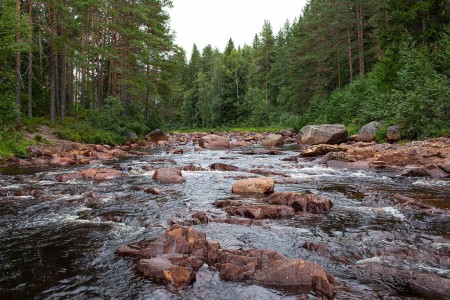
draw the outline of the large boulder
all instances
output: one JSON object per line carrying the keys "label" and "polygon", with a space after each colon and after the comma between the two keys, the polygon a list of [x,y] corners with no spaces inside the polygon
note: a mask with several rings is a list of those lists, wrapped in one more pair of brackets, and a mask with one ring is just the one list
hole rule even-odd
{"label": "large boulder", "polygon": [[128,130],[126,133],[126,138],[127,142],[133,143],[131,142],[136,142],[138,138],[138,136],[134,131]]}
{"label": "large boulder", "polygon": [[380,129],[381,125],[381,123],[376,121],[374,121],[365,125],[359,130],[358,139],[359,141],[366,142],[371,142],[376,140],[376,132]]}
{"label": "large boulder", "polygon": [[252,178],[240,180],[233,184],[232,191],[234,193],[249,193],[268,194],[273,192],[275,183],[273,178],[265,177],[261,177],[257,178]]}
{"label": "large boulder", "polygon": [[175,168],[162,168],[156,170],[152,178],[157,181],[164,184],[174,184],[183,183],[186,181],[182,176],[182,174],[180,170]]}
{"label": "large boulder", "polygon": [[323,125],[308,125],[302,128],[299,133],[297,140],[298,143],[303,144],[310,144],[314,145],[319,144],[335,144],[347,141],[348,133],[346,128],[344,125],[334,124],[325,124]]}
{"label": "large boulder", "polygon": [[323,267],[315,263],[299,259],[286,259],[284,260],[278,260],[266,265],[260,270],[255,273],[254,278],[259,283],[274,286],[294,287],[311,286],[317,292],[330,300],[334,294],[332,286]]}
{"label": "large boulder", "polygon": [[387,133],[386,131],[388,141],[393,142],[395,142],[401,139],[401,130],[400,126],[396,125],[395,126],[391,126],[387,128]]}
{"label": "large boulder", "polygon": [[168,141],[168,137],[161,129],[157,129],[144,136],[145,140],[149,141],[147,142],[152,142],[157,143],[160,141]]}
{"label": "large boulder", "polygon": [[217,135],[207,135],[200,138],[199,137],[198,143],[199,141],[199,146],[206,149],[211,148],[228,148],[230,147],[230,143],[228,139],[224,137]]}
{"label": "large boulder", "polygon": [[291,192],[276,192],[264,200],[270,204],[283,206],[287,205],[291,207],[296,211],[301,212],[306,212],[319,214],[320,213],[329,213],[332,207],[333,207],[333,203],[328,199],[318,197],[312,194],[301,193]]}
{"label": "large boulder", "polygon": [[282,135],[276,134],[269,134],[269,135],[264,138],[264,139],[260,141],[260,144],[263,146],[280,146],[284,144],[284,138]]}

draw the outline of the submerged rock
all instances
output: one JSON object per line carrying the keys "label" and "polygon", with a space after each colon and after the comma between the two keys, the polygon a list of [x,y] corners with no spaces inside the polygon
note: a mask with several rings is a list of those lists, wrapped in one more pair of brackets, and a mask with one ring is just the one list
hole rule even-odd
{"label": "submerged rock", "polygon": [[137,269],[146,277],[148,277],[158,282],[170,283],[179,288],[192,283],[195,279],[195,273],[193,269],[189,267],[185,267],[180,265],[174,265],[169,259],[164,257],[159,256],[154,258],[148,259],[140,259],[137,265]]}
{"label": "submerged rock", "polygon": [[238,167],[233,165],[221,163],[213,163],[215,164],[211,164],[210,167],[212,170],[221,171],[238,171],[239,169]]}
{"label": "submerged rock", "polygon": [[253,219],[277,219],[293,217],[295,215],[295,211],[292,207],[285,205],[246,205],[244,206],[231,206],[224,209],[230,216],[239,216],[248,218]]}
{"label": "submerged rock", "polygon": [[334,292],[326,273],[323,267],[315,263],[306,261],[301,259],[286,259],[284,260],[278,260],[266,265],[254,275],[256,281],[260,283],[265,284],[284,287],[289,286],[311,286],[317,292],[328,299],[333,298]]}
{"label": "submerged rock", "polygon": [[65,182],[71,180],[78,180],[80,179],[96,181],[104,181],[113,179],[127,176],[127,174],[114,169],[101,168],[99,169],[91,169],[93,168],[72,173],[57,175],[56,180],[60,182]]}

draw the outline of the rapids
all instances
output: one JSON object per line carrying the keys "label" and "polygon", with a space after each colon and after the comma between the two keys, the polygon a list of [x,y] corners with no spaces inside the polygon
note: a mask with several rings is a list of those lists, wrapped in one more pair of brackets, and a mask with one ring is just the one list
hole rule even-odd
{"label": "rapids", "polygon": [[[392,173],[372,171],[338,170],[315,164],[305,158],[292,163],[281,160],[299,153],[288,147],[281,148],[279,155],[270,155],[261,148],[225,150],[195,152],[186,146],[182,155],[168,155],[164,148],[149,150],[149,156],[134,157],[91,167],[112,167],[124,170],[129,176],[98,183],[89,181],[75,180],[61,183],[56,181],[55,176],[85,168],[81,166],[66,168],[28,169],[0,168],[0,299],[248,299],[298,299],[300,291],[282,290],[246,282],[229,282],[221,280],[218,273],[203,265],[194,284],[181,290],[174,290],[154,283],[142,277],[133,269],[133,259],[114,255],[114,251],[121,245],[143,240],[152,240],[161,235],[172,219],[189,218],[195,211],[218,212],[212,204],[215,200],[244,199],[231,194],[231,186],[237,179],[259,176],[251,173],[231,171],[207,171],[183,172],[186,183],[174,185],[163,185],[151,180],[152,171],[143,171],[142,166],[177,167],[192,164],[206,168],[213,163],[221,162],[234,165],[247,170],[258,169],[284,175],[275,175],[275,191],[309,192],[331,199],[334,205],[330,214],[268,221],[261,226],[248,226],[212,223],[194,226],[207,234],[207,238],[219,241],[222,247],[232,249],[272,249],[290,258],[300,258],[321,264],[336,280],[336,299],[450,299],[448,295],[435,292],[432,287],[418,287],[414,280],[409,281],[395,273],[431,275],[450,280],[450,181],[399,177]],[[395,205],[394,197],[395,193],[412,197],[445,212],[440,213],[406,210]],[[157,187],[163,194],[153,195],[144,193],[143,189],[149,186]],[[308,241],[321,246],[316,250],[309,250],[302,247]],[[387,267],[392,273],[379,271],[380,267]],[[315,299],[311,292],[310,299]]]}

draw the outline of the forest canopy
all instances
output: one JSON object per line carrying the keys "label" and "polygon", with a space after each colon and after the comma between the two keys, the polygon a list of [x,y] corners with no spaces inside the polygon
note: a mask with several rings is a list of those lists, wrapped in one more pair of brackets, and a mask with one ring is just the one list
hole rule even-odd
{"label": "forest canopy", "polygon": [[230,126],[268,126],[276,124],[297,129],[306,124],[321,123],[340,123],[355,127],[378,120],[385,125],[402,125],[406,138],[418,138],[448,134],[450,125],[450,76],[449,0],[310,0],[297,19],[287,23],[275,34],[269,21],[265,21],[260,31],[248,45],[236,46],[231,38],[223,51],[209,46],[199,50],[194,44],[188,59],[185,50],[174,44],[168,9],[173,4],[168,0],[43,0],[3,0],[0,4],[0,112],[1,130],[5,132],[26,127],[36,122],[57,126],[61,137],[86,142],[122,143],[130,131],[142,134],[158,127],[171,129],[190,128],[214,128]]}

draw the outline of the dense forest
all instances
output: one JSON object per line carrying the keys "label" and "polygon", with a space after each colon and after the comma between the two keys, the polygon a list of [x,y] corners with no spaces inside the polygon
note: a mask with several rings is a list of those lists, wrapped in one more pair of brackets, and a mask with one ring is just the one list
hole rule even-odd
{"label": "dense forest", "polygon": [[298,128],[306,124],[321,123],[342,123],[354,129],[376,119],[386,126],[395,124],[402,125],[405,138],[419,138],[449,134],[450,120],[450,29],[449,0],[310,0],[297,19],[284,25],[276,34],[269,21],[265,21],[260,33],[256,33],[251,44],[237,48],[231,37],[224,51],[208,46],[203,49],[193,46],[191,57],[187,58],[184,50],[174,44],[170,23],[169,9],[172,5],[171,0],[42,0],[2,0],[0,4],[0,115],[2,140],[18,142],[21,130],[31,130],[37,124],[47,124],[56,128],[61,137],[86,142],[123,143],[130,131],[140,135],[158,127],[170,129],[269,126],[274,125]]}

